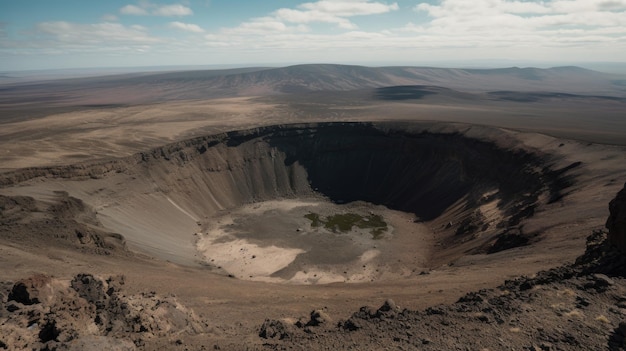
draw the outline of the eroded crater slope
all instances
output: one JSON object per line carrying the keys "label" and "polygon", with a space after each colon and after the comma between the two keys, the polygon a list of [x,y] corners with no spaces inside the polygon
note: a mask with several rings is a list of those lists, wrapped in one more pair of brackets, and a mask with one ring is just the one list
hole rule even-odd
{"label": "eroded crater slope", "polygon": [[[3,194],[33,196],[42,201],[53,201],[51,193],[61,191],[85,202],[95,212],[98,223],[89,223],[123,235],[132,249],[182,264],[203,262],[218,271],[233,274],[196,248],[197,242],[209,247],[214,242],[206,240],[207,231],[215,226],[216,221],[240,206],[272,200],[306,198],[335,205],[359,201],[381,210],[371,211],[372,216],[392,216],[386,211],[399,211],[412,216],[394,218],[389,235],[382,238],[396,257],[407,258],[402,269],[387,264],[391,256],[372,262],[380,253],[375,237],[370,237],[348,266],[337,267],[310,259],[298,266],[291,265],[297,256],[317,249],[313,242],[307,247],[301,244],[301,235],[313,235],[310,226],[303,233],[301,225],[293,228],[292,237],[264,241],[262,233],[243,236],[233,232],[219,238],[219,243],[241,241],[244,247],[266,248],[273,247],[290,253],[292,259],[272,269],[252,269],[264,277],[288,280],[295,277],[303,283],[302,273],[308,270],[317,272],[328,270],[347,279],[356,275],[347,271],[363,263],[372,263],[378,279],[387,272],[402,275],[431,267],[470,253],[491,253],[527,244],[539,235],[523,231],[523,222],[549,204],[560,200],[574,181],[579,163],[566,163],[558,157],[529,147],[506,131],[473,126],[385,122],[381,123],[329,123],[280,125],[213,135],[172,144],[127,158],[72,166],[25,169],[2,174]],[[243,269],[240,279],[260,278]],[[420,245],[427,248],[418,256],[409,256]],[[341,207],[334,212],[350,213]],[[334,232],[338,240],[347,240]]]}

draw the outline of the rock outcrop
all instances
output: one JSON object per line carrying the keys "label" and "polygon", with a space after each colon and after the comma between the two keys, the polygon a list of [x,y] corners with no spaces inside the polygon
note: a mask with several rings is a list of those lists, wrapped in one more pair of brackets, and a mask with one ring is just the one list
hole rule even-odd
{"label": "rock outcrop", "polygon": [[[184,335],[201,333],[206,325],[192,310],[181,304],[172,296],[160,296],[154,293],[144,293],[136,295],[125,295],[121,290],[124,283],[124,276],[117,276],[104,279],[88,274],[78,274],[70,282],[40,274],[16,282],[11,289],[6,300],[0,296],[0,349],[18,350],[31,349],[54,350],[97,350],[102,349],[119,350],[156,349],[145,345],[154,340],[168,345],[176,342]],[[6,286],[6,281],[0,284]]]}
{"label": "rock outcrop", "polygon": [[[298,345],[312,345],[307,349],[350,349],[457,350],[463,349],[482,350],[516,349],[533,350],[626,350],[626,323],[622,320],[626,314],[626,280],[624,276],[626,260],[615,248],[608,244],[607,233],[603,231],[596,231],[588,237],[586,252],[574,263],[539,272],[531,277],[522,276],[505,282],[500,287],[468,293],[453,304],[432,306],[422,311],[399,309],[393,301],[388,300],[378,309],[366,305],[345,320],[339,320],[337,324],[316,328],[296,328],[283,322],[280,326],[289,331],[288,338],[263,338],[262,343],[268,349],[289,349]],[[267,329],[267,322],[261,328],[261,334]]]}
{"label": "rock outcrop", "polygon": [[606,226],[609,230],[609,236],[608,236],[610,243],[626,254],[626,183],[625,186],[609,204],[610,215],[606,223]]}

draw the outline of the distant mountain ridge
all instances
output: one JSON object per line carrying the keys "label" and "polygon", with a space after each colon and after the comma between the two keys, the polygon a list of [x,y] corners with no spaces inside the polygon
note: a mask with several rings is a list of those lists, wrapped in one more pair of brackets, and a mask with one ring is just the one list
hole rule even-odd
{"label": "distant mountain ridge", "polygon": [[144,79],[155,79],[155,83],[166,81],[191,81],[188,76],[193,75],[206,77],[203,82],[207,88],[223,89],[232,91],[245,92],[252,88],[270,93],[297,93],[307,91],[342,91],[403,85],[433,85],[465,91],[484,92],[494,90],[551,91],[582,92],[567,85],[610,85],[607,74],[578,67],[558,67],[546,69],[516,67],[497,69],[463,69],[424,67],[374,67],[328,64],[309,64],[233,73],[229,72],[211,71],[214,75],[207,77],[205,71],[164,73],[142,77],[132,78],[131,81],[140,81]]}
{"label": "distant mountain ridge", "polygon": [[24,100],[23,96],[44,96],[52,90],[58,93],[60,99],[68,99],[77,95],[102,96],[113,91],[127,89],[134,94],[121,94],[121,103],[128,103],[241,96],[262,96],[282,94],[295,94],[319,91],[348,91],[399,86],[433,86],[469,93],[486,93],[494,91],[531,92],[544,92],[619,97],[626,97],[626,85],[620,83],[626,78],[572,66],[543,69],[530,67],[524,68],[515,67],[492,69],[465,69],[399,66],[376,67],[330,64],[308,64],[274,68],[255,67],[234,69],[125,74],[121,75],[60,80],[21,84],[0,85],[4,96],[0,97],[0,104]]}

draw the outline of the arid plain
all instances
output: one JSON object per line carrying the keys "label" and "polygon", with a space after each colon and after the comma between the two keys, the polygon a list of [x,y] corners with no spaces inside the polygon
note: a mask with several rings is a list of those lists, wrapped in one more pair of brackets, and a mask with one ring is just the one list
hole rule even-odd
{"label": "arid plain", "polygon": [[[583,273],[532,284],[534,296],[518,295],[519,308],[503,316],[500,304],[464,312],[453,306],[468,293],[482,291],[480,300],[501,299],[506,288],[495,288],[508,281],[572,263],[585,252],[590,234],[604,232],[611,202],[626,180],[626,77],[572,67],[477,70],[412,67],[372,67],[329,65],[304,65],[291,67],[133,74],[60,80],[0,82],[0,221],[0,270],[2,283],[1,344],[6,348],[101,349],[103,344],[122,349],[434,349],[580,349],[613,347],[625,316],[626,286],[622,273],[610,275],[608,289],[588,288]],[[379,312],[361,309],[362,325],[352,315],[365,305],[379,306],[390,299]],[[20,281],[30,296],[15,293]]]}

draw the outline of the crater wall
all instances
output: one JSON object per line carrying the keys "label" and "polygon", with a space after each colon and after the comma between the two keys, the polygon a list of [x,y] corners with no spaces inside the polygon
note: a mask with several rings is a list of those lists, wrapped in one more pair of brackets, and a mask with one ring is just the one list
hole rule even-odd
{"label": "crater wall", "polygon": [[141,161],[137,165],[155,181],[161,191],[176,194],[193,193],[199,198],[192,200],[212,205],[216,208],[226,208],[249,202],[318,192],[336,202],[365,201],[412,213],[425,220],[434,219],[455,202],[465,198],[468,207],[474,206],[489,192],[500,200],[500,207],[505,209],[521,202],[532,204],[544,193],[548,201],[553,201],[562,196],[561,191],[573,180],[565,176],[565,170],[551,170],[549,157],[524,148],[508,140],[504,132],[498,134],[499,141],[473,138],[458,130],[438,130],[401,124],[329,123],[328,124],[286,125],[234,132],[172,145],[141,154]]}
{"label": "crater wall", "polygon": [[577,165],[558,170],[551,169],[552,157],[524,146],[505,131],[474,126],[386,122],[382,123],[327,123],[279,125],[207,136],[171,144],[125,158],[71,166],[26,169],[3,174],[0,183],[5,187],[20,183],[33,194],[42,193],[40,179],[46,179],[47,188],[66,191],[94,208],[104,228],[124,235],[130,245],[157,256],[188,264],[194,255],[193,234],[216,213],[250,203],[279,198],[322,195],[337,203],[360,200],[415,214],[420,220],[434,220],[453,207],[467,218],[456,231],[462,233],[477,230],[472,218],[473,210],[486,202],[495,203],[501,215],[497,226],[505,229],[532,215],[540,204],[559,199],[573,180],[569,171]]}

